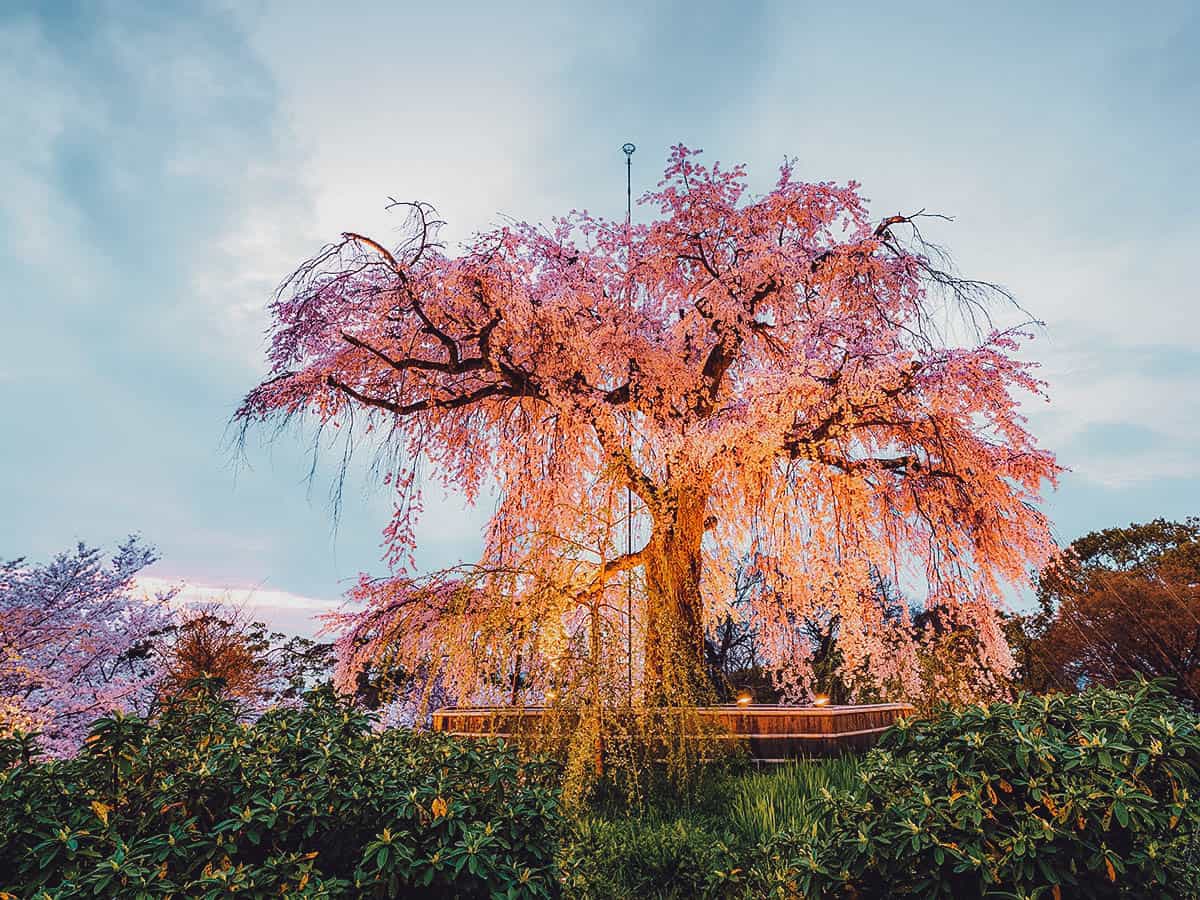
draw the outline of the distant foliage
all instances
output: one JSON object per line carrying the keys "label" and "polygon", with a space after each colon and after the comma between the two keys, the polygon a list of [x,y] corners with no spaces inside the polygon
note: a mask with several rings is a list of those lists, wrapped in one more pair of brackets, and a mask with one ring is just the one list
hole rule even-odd
{"label": "distant foliage", "polygon": [[220,685],[221,693],[244,704],[249,712],[260,712],[271,706],[296,702],[305,691],[332,674],[332,645],[269,631],[264,623],[253,621],[240,609],[219,604],[209,604],[180,612],[174,623],[154,645],[160,668],[159,691],[168,695],[185,691],[188,685],[200,679],[216,680]]}
{"label": "distant foliage", "polygon": [[157,671],[152,659],[152,641],[171,623],[167,594],[149,599],[134,592],[134,576],[157,559],[155,551],[131,536],[106,564],[102,551],[81,544],[44,565],[30,565],[21,559],[0,563],[0,735],[14,727],[40,730],[45,746],[55,752],[69,752],[77,747],[93,719],[115,709],[145,711],[153,696]]}
{"label": "distant foliage", "polygon": [[[812,689],[836,704],[906,701],[926,713],[942,702],[961,704],[985,702],[1010,696],[1010,683],[988,664],[979,631],[943,607],[906,606],[901,591],[879,571],[871,572],[870,588],[858,592],[858,605],[886,624],[891,633],[875,651],[854,650],[858,661],[848,665],[846,644],[857,640],[852,627],[847,631],[843,614],[823,608],[791,623],[795,639],[806,643]],[[710,629],[705,643],[708,672],[721,702],[732,702],[741,690],[748,690],[755,702],[779,702],[779,684],[788,680],[772,674],[762,650],[761,625],[748,610],[748,598],[761,588],[761,577],[745,562],[736,568],[732,582],[732,611]],[[911,654],[911,668],[881,678],[893,658]]]}
{"label": "distant foliage", "polygon": [[866,759],[858,789],[832,793],[824,805],[824,825],[781,837],[760,856],[754,871],[763,891],[798,890],[806,896],[838,896],[852,888],[856,896],[883,897],[1194,897],[1200,894],[1200,809],[1194,800],[1200,790],[1200,739],[1196,717],[1156,685],[1145,683],[1118,690],[1093,689],[1079,695],[1022,696],[1015,702],[950,711],[930,721],[912,721],[892,731]]}
{"label": "distant foliage", "polygon": [[539,897],[554,893],[557,808],[552,769],[537,761],[522,762],[512,749],[399,730],[374,733],[370,718],[347,709],[326,694],[311,694],[305,708],[270,711],[251,725],[239,723],[239,709],[197,685],[152,722],[119,715],[97,721],[84,748],[76,758],[39,762],[19,736],[0,742],[0,890],[19,897],[88,896],[217,898],[234,894],[260,897],[291,893],[311,897]]}
{"label": "distant foliage", "polygon": [[1200,701],[1200,517],[1177,522],[1161,520],[1093,532],[1076,540],[1041,572],[1038,579],[1040,607],[1035,613],[1016,618],[1010,631],[1024,685],[1033,690],[1073,690],[1082,684],[1113,684],[1136,676],[1172,678],[1172,691],[1193,702]]}
{"label": "distant foliage", "polygon": [[21,559],[0,563],[0,737],[17,730],[37,733],[41,748],[61,756],[77,750],[93,720],[116,711],[146,715],[163,696],[177,693],[196,678],[217,679],[224,694],[242,700],[246,714],[256,714],[273,705],[296,702],[303,692],[331,675],[333,645],[272,632],[234,607],[217,603],[194,607],[173,603],[174,590],[147,596],[135,586],[138,573],[159,559],[154,549],[132,536],[106,562],[103,551],[81,544],[44,565],[32,565]]}

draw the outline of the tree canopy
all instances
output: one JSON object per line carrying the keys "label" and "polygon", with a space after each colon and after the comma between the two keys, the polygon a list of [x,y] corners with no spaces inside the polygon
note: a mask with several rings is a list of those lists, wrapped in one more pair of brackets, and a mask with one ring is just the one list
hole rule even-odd
{"label": "tree canopy", "polygon": [[1170,678],[1179,696],[1200,702],[1200,517],[1177,522],[1161,519],[1095,531],[1076,539],[1041,572],[1038,579],[1039,611],[1018,620],[1017,642],[1024,683],[1033,690],[1074,690],[1087,683],[1112,685],[1136,676]]}
{"label": "tree canopy", "polygon": [[[1037,445],[1020,412],[1021,397],[1044,390],[1017,352],[1023,333],[993,330],[985,308],[992,286],[950,274],[939,250],[922,241],[917,215],[872,220],[855,184],[803,183],[786,162],[770,192],[750,197],[743,167],[703,166],[692,149],[674,147],[661,182],[641,199],[653,220],[637,225],[576,211],[541,228],[520,222],[480,233],[453,254],[438,240],[439,222],[430,205],[412,203],[406,240],[393,247],[349,232],[294,272],[273,304],[269,376],[246,396],[234,418],[244,426],[302,415],[375,443],[397,506],[384,534],[391,577],[359,584],[364,609],[340,619],[345,679],[369,660],[390,659],[414,672],[450,674],[461,695],[502,694],[519,681],[543,697],[573,668],[618,687],[627,627],[636,637],[635,668],[647,699],[686,683],[703,660],[705,626],[731,612],[755,617],[760,649],[796,694],[808,690],[810,645],[793,626],[823,609],[838,615],[843,663],[853,668],[869,657],[879,681],[913,677],[909,622],[895,623],[863,599],[880,573],[977,632],[989,667],[1002,670],[1011,662],[994,611],[1005,582],[1019,580],[1053,548],[1038,505],[1041,487],[1059,473],[1053,455]],[[448,572],[417,575],[410,560],[424,470],[473,501],[489,491],[497,498],[479,561]],[[732,609],[732,572],[747,553],[757,575],[754,597]],[[627,581],[637,593],[632,626],[623,617]],[[624,527],[627,490],[632,496],[632,540]]]}
{"label": "tree canopy", "polygon": [[153,641],[171,626],[170,592],[151,598],[137,595],[134,582],[135,575],[157,559],[156,551],[130,536],[106,564],[102,551],[82,544],[43,565],[32,565],[21,559],[0,563],[0,733],[15,728],[42,731],[45,745],[55,753],[74,750],[94,719],[116,708],[146,710],[155,690],[158,671],[152,656]]}

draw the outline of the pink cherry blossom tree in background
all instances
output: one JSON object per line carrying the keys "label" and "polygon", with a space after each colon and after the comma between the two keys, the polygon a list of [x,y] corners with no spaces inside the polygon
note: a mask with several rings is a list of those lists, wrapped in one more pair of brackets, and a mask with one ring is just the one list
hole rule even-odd
{"label": "pink cherry blossom tree in background", "polygon": [[0,730],[40,731],[44,748],[56,754],[72,753],[86,735],[93,720],[117,709],[145,714],[152,699],[158,671],[152,652],[152,641],[171,626],[170,593],[147,598],[135,590],[134,576],[157,559],[155,551],[131,536],[106,563],[102,551],[81,544],[44,565],[28,565],[20,559],[0,564]]}
{"label": "pink cherry blossom tree in background", "polygon": [[[810,647],[800,623],[836,615],[843,667],[868,671],[879,684],[901,685],[915,677],[913,624],[870,598],[881,575],[944,620],[972,630],[986,670],[1003,673],[1011,663],[996,614],[1005,583],[1022,581],[1053,549],[1039,494],[1060,470],[1027,430],[1018,402],[1044,388],[1016,355],[1023,333],[993,330],[986,308],[993,286],[952,275],[909,215],[872,220],[856,186],[798,181],[789,162],[767,194],[749,197],[743,167],[702,166],[695,151],[676,147],[658,189],[641,198],[654,220],[637,226],[576,211],[544,228],[519,223],[478,234],[455,254],[442,245],[432,207],[409,203],[408,237],[395,248],[351,232],[296,270],[274,302],[269,377],[249,393],[234,417],[243,425],[303,417],[373,447],[397,504],[384,536],[391,577],[362,581],[352,594],[363,606],[338,618],[344,685],[366,665],[393,665],[437,681],[455,697],[550,696],[579,672],[588,684],[622,685],[628,631],[633,630],[639,697],[655,703],[693,694],[702,677],[705,629],[731,614],[754,621],[759,649],[794,697],[811,690]],[[495,495],[480,560],[446,572],[417,575],[411,556],[425,473],[471,500]],[[747,558],[756,576],[753,595],[732,609],[733,572]],[[632,623],[624,616],[628,586],[636,593]],[[632,533],[625,528],[627,491],[632,497]]]}

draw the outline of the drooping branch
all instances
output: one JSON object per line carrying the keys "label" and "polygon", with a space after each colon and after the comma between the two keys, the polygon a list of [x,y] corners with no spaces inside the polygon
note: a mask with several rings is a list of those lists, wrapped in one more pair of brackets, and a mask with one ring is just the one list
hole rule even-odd
{"label": "drooping branch", "polygon": [[367,395],[340,381],[330,374],[327,378],[327,384],[353,399],[367,406],[385,410],[402,417],[429,410],[437,409],[450,410],[469,406],[490,397],[510,397],[523,396],[515,393],[508,386],[493,384],[485,385],[467,393],[457,395],[443,399],[428,398],[405,404],[400,404],[383,398]]}
{"label": "drooping branch", "polygon": [[[640,567],[647,656],[660,660],[665,645],[702,646],[693,634],[659,632],[660,626],[695,631],[723,601],[715,585],[721,565],[749,542],[771,569],[772,591],[754,604],[765,655],[803,679],[794,625],[817,611],[835,617],[850,640],[847,663],[903,681],[912,646],[861,601],[873,572],[908,566],[911,583],[926,583],[931,604],[961,606],[996,666],[1004,668],[1003,638],[987,610],[1007,579],[1022,578],[1051,543],[1036,501],[1059,467],[1027,431],[1017,397],[1044,391],[1017,352],[1018,334],[1000,332],[962,348],[938,331],[946,295],[958,303],[967,326],[998,288],[956,276],[942,253],[919,233],[920,213],[872,219],[853,186],[800,183],[786,164],[773,191],[749,199],[743,170],[698,166],[693,152],[675,148],[661,189],[646,198],[658,217],[643,227],[576,214],[546,229],[517,223],[480,235],[453,257],[433,238],[437,226],[423,206],[413,206],[408,238],[392,249],[353,231],[300,268],[275,301],[270,374],[236,413],[242,424],[306,413],[339,427],[361,406],[373,413],[365,431],[380,443],[387,477],[400,494],[386,537],[393,566],[414,546],[421,476],[427,466],[471,499],[496,492],[479,567],[517,572],[501,592],[508,607],[486,608],[487,628],[458,609],[459,593],[420,613],[448,620],[399,638],[416,659],[429,636],[476,647],[478,633],[503,644],[515,618],[525,635],[582,634],[575,604],[585,597],[589,617],[608,609],[618,574]],[[623,552],[626,486],[642,503],[635,513],[654,552]],[[483,672],[504,657],[495,650],[465,668],[464,684],[508,683],[513,672]],[[604,641],[605,628],[591,618],[586,641]],[[534,666],[535,650],[525,647],[521,666]]]}
{"label": "drooping branch", "polygon": [[390,252],[385,247],[369,237],[353,232],[344,232],[342,236],[344,240],[365,246],[382,258],[390,269],[403,281],[407,279],[405,271]]}
{"label": "drooping branch", "polygon": [[413,357],[394,359],[366,342],[342,330],[341,335],[343,340],[353,346],[366,351],[392,368],[400,372],[414,369],[451,374],[482,370],[488,367],[488,361],[482,356],[476,358],[464,360],[453,358],[447,361],[430,360]]}

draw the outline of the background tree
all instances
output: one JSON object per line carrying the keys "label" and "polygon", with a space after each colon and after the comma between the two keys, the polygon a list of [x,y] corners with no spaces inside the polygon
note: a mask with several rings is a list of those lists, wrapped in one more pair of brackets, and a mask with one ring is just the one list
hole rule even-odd
{"label": "background tree", "polygon": [[[872,221],[854,185],[803,184],[786,163],[772,191],[750,199],[742,167],[700,166],[693,151],[676,147],[658,189],[642,198],[658,217],[637,227],[576,212],[543,228],[520,223],[480,234],[453,256],[437,240],[439,222],[426,204],[410,204],[410,236],[395,249],[351,232],[296,270],[272,306],[271,375],[245,398],[234,418],[243,425],[309,414],[347,435],[347,453],[359,438],[376,438],[386,482],[397,490],[396,511],[384,534],[394,578],[362,584],[354,595],[367,605],[359,620],[346,619],[344,684],[369,657],[387,654],[411,672],[452,670],[463,695],[508,683],[517,658],[543,691],[581,633],[587,660],[622,660],[601,646],[622,636],[623,581],[637,579],[640,674],[646,700],[686,699],[702,692],[706,626],[726,614],[733,562],[749,552],[764,587],[752,598],[761,648],[794,694],[809,690],[811,645],[795,635],[796,622],[825,612],[838,616],[843,666],[856,671],[868,657],[879,680],[913,676],[912,653],[894,656],[896,624],[861,599],[876,570],[919,591],[922,600],[975,632],[986,667],[1004,669],[1011,663],[993,606],[1005,581],[1022,579],[1053,547],[1037,503],[1041,486],[1059,472],[1051,454],[1037,446],[1018,411],[1019,395],[1043,388],[1016,356],[1019,333],[991,331],[983,305],[990,286],[948,274],[910,215]],[[468,575],[413,576],[410,558],[424,464],[446,485],[474,500],[486,489],[497,495],[479,566]],[[627,489],[634,496],[635,548],[627,553],[623,517]]]}
{"label": "background tree", "polygon": [[1014,620],[1013,634],[1023,685],[1035,691],[1074,690],[1086,683],[1112,684],[1137,676],[1173,678],[1177,695],[1200,701],[1200,518],[1193,517],[1179,523],[1162,520],[1093,532],[1076,540],[1043,570],[1038,580],[1039,611]]}
{"label": "background tree", "polygon": [[[827,608],[818,609],[811,615],[796,621],[794,635],[807,643],[812,689],[836,704],[905,700],[926,712],[944,701],[958,704],[991,700],[1004,693],[1008,682],[982,664],[977,631],[943,614],[940,608],[905,607],[902,593],[881,574],[875,572],[870,589],[859,595],[859,603],[874,608],[882,619],[892,625],[892,635],[881,662],[865,655],[854,670],[844,664],[841,617]],[[768,677],[759,650],[758,632],[748,598],[761,587],[760,580],[740,565],[735,576],[732,610],[711,629],[706,641],[706,660],[719,700],[732,701],[742,688],[750,691],[755,702],[777,702],[778,690]],[[888,659],[912,657],[915,670],[913,677],[880,682],[875,670],[887,667]]]}
{"label": "background tree", "polygon": [[[733,701],[741,690],[748,690],[756,703],[775,702],[779,691],[770,679],[766,661],[759,651],[759,628],[754,619],[753,597],[763,589],[763,578],[752,565],[743,562],[735,569],[731,609],[711,628],[706,640],[706,660],[719,700]],[[858,673],[847,671],[843,665],[843,655],[839,647],[840,617],[829,608],[823,607],[796,621],[793,630],[795,638],[807,642],[812,691],[829,698],[832,703],[870,702],[879,698],[880,686],[870,675],[870,660],[863,660]],[[871,590],[860,598],[861,603],[878,604],[883,618],[895,622],[903,616],[904,608],[895,590],[881,577],[876,574]],[[893,692],[900,690],[900,684],[886,686]]]}
{"label": "background tree", "polygon": [[734,701],[742,690],[748,690],[755,702],[764,703],[774,699],[775,693],[759,652],[757,630],[752,619],[751,596],[758,588],[759,575],[743,562],[735,569],[732,590],[732,601],[723,616],[715,616],[706,636],[705,651],[706,665],[718,699],[721,703]]}
{"label": "background tree", "polygon": [[183,612],[178,622],[158,639],[157,648],[161,669],[158,685],[160,695],[169,696],[184,692],[200,679],[216,679],[225,695],[245,702],[250,709],[259,709],[299,699],[303,691],[330,675],[332,645],[269,631],[264,623],[251,620],[242,609],[225,604],[210,604]]}
{"label": "background tree", "polygon": [[22,558],[0,564],[0,729],[15,727],[40,730],[47,749],[58,754],[72,751],[85,736],[91,721],[115,709],[146,711],[155,690],[157,672],[152,650],[155,639],[171,624],[170,593],[149,597],[138,595],[133,582],[137,573],[157,559],[155,551],[131,536],[106,563],[100,550],[81,544],[44,565],[28,565]]}

